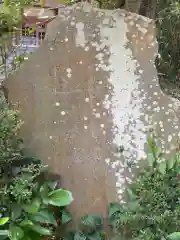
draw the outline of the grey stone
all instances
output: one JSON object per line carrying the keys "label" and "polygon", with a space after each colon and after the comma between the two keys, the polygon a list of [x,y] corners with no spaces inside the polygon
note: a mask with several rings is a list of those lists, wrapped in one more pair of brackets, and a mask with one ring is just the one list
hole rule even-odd
{"label": "grey stone", "polygon": [[[109,11],[94,9],[86,3],[81,3],[62,10],[59,17],[49,25],[46,39],[42,45],[7,82],[9,90],[9,98],[14,102],[18,102],[25,122],[22,133],[26,137],[26,141],[31,150],[42,158],[57,173],[61,175],[63,187],[71,189],[75,200],[70,210],[78,217],[89,212],[101,212],[105,215],[108,202],[122,199],[122,193],[126,183],[131,181],[134,173],[129,163],[138,168],[140,159],[145,158],[146,142],[148,129],[155,128],[160,142],[165,151],[169,151],[174,148],[179,135],[179,102],[163,94],[159,86],[154,60],[157,53],[157,45],[155,37],[155,29],[153,21],[135,14],[120,10]],[[123,151],[116,151],[121,147],[123,146]]]}

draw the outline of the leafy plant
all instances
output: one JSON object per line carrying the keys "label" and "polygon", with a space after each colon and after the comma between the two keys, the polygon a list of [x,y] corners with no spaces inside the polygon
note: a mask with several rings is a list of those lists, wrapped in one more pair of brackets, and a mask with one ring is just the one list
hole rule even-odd
{"label": "leafy plant", "polygon": [[19,112],[11,107],[7,104],[2,104],[0,107],[0,197],[0,207],[6,204],[10,204],[16,201],[21,202],[21,200],[27,200],[31,198],[32,193],[32,189],[34,186],[36,177],[40,174],[43,167],[41,163],[40,159],[29,155],[30,156],[24,154],[24,149],[23,140],[19,137],[19,133],[22,122]]}
{"label": "leafy plant", "polygon": [[167,237],[168,240],[180,240],[180,232],[176,232],[169,234]]}
{"label": "leafy plant", "polygon": [[148,141],[148,146],[149,152],[147,157],[148,165],[141,171],[134,182],[127,187],[125,198],[126,202],[124,205],[114,204],[109,205],[109,224],[112,228],[114,232],[114,235],[120,237],[117,239],[141,239],[145,240],[174,239],[178,239],[179,233],[177,233],[180,228],[180,210],[179,206],[180,196],[180,190],[179,186],[180,182],[180,154],[178,153],[172,158],[166,159],[160,148],[152,136]]}
{"label": "leafy plant", "polygon": [[158,71],[160,79],[160,84],[164,82],[174,84],[179,87],[178,81],[180,77],[180,67],[179,56],[180,50],[179,46],[180,36],[179,32],[180,24],[180,0],[160,0],[158,6],[158,14],[156,22],[157,30],[157,39],[159,46],[159,54],[156,59],[155,64],[156,62],[156,67]]}
{"label": "leafy plant", "polygon": [[3,211],[1,211],[0,226],[1,226],[0,235],[5,235],[5,239],[16,240],[29,240],[40,239],[41,236],[51,236],[56,229],[58,224],[66,223],[71,220],[70,214],[68,213],[68,219],[65,220],[65,215],[67,215],[64,208],[65,207],[70,204],[73,200],[71,192],[62,189],[56,188],[58,182],[51,181],[47,181],[41,185],[36,182],[32,191],[33,193],[31,197],[28,201],[25,198],[24,202],[21,198],[21,202],[17,201],[13,202],[13,204],[6,206],[4,205]]}
{"label": "leafy plant", "polygon": [[87,215],[81,218],[80,226],[79,230],[73,232],[69,232],[62,238],[65,240],[104,240],[105,238],[104,225],[104,221],[102,216],[98,215]]}

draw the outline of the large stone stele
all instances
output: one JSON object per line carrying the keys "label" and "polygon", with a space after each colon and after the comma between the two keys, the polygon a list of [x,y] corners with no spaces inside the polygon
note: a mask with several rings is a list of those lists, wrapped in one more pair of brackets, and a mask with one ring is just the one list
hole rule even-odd
{"label": "large stone stele", "polygon": [[[139,166],[139,160],[145,156],[146,130],[155,126],[157,134],[164,149],[168,153],[170,146],[174,149],[179,131],[179,103],[163,94],[160,89],[154,64],[155,56],[157,52],[157,46],[154,35],[154,26],[152,21],[137,15],[120,10],[108,11],[93,9],[86,3],[81,3],[61,10],[60,16],[49,25],[48,33],[46,39],[38,50],[30,56],[29,60],[25,62],[19,71],[9,78],[6,84],[9,89],[9,97],[13,103],[17,102],[25,122],[22,132],[28,146],[33,152],[41,157],[44,162],[49,164],[52,170],[60,174],[63,187],[72,190],[74,198],[71,210],[76,219],[84,214],[98,212],[105,214],[108,201],[121,201],[126,182],[130,182],[135,168]],[[134,163],[134,169],[129,166],[130,161]],[[124,149],[123,154],[119,151]]]}

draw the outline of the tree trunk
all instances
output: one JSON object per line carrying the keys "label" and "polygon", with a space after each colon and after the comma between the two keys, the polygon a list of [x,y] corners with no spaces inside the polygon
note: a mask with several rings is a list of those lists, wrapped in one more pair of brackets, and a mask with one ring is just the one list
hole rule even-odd
{"label": "tree trunk", "polygon": [[150,18],[155,19],[156,17],[156,16],[157,0],[142,0],[141,5],[139,10],[139,14]]}
{"label": "tree trunk", "polygon": [[125,7],[126,10],[132,12],[138,13],[141,5],[142,0],[126,0]]}

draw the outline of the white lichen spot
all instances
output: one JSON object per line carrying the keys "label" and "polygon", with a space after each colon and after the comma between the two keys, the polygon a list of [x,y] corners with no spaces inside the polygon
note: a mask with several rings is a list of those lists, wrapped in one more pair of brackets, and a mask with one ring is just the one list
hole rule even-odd
{"label": "white lichen spot", "polygon": [[71,78],[72,74],[70,73],[68,73],[67,76],[69,78]]}
{"label": "white lichen spot", "polygon": [[60,106],[60,103],[58,102],[57,101],[55,105],[58,107]]}
{"label": "white lichen spot", "polygon": [[171,142],[172,140],[172,135],[168,135],[168,142]]}
{"label": "white lichen spot", "polygon": [[124,192],[123,189],[118,189],[118,192],[117,190],[118,194],[122,194]]}
{"label": "white lichen spot", "polygon": [[85,102],[89,102],[89,98],[85,98]]}
{"label": "white lichen spot", "polygon": [[68,42],[68,38],[67,37],[63,40],[66,42]]}
{"label": "white lichen spot", "polygon": [[54,137],[50,136],[49,135],[49,139],[52,139]]}
{"label": "white lichen spot", "polygon": [[110,163],[110,158],[106,158],[105,161],[109,166]]}
{"label": "white lichen spot", "polygon": [[88,119],[88,117],[84,116],[84,120],[87,121]]}
{"label": "white lichen spot", "polygon": [[85,124],[84,129],[87,130],[88,128],[87,124],[86,126]]}
{"label": "white lichen spot", "polygon": [[65,111],[61,111],[61,115],[63,116],[67,114],[66,113]]}
{"label": "white lichen spot", "polygon": [[123,185],[119,182],[116,182],[116,187],[121,187]]}
{"label": "white lichen spot", "polygon": [[67,73],[71,73],[72,71],[72,69],[71,68],[67,68],[66,71]]}
{"label": "white lichen spot", "polygon": [[104,124],[100,124],[100,127],[103,128],[104,128]]}
{"label": "white lichen spot", "polygon": [[86,42],[87,42],[85,37],[84,30],[84,23],[80,22],[76,24],[77,33],[76,36],[75,41],[76,39],[76,46],[86,47],[85,46]]}
{"label": "white lichen spot", "polygon": [[70,24],[71,26],[75,26],[75,22],[73,20]]}
{"label": "white lichen spot", "polygon": [[95,116],[96,118],[100,118],[101,117],[100,113],[96,113]]}
{"label": "white lichen spot", "polygon": [[85,51],[89,51],[89,47],[85,47],[84,51],[85,49]]}

